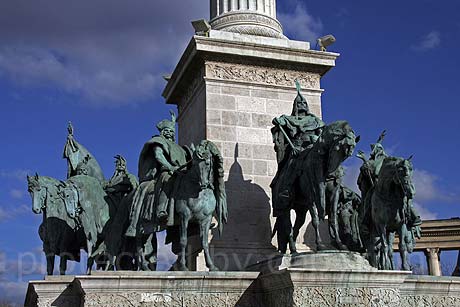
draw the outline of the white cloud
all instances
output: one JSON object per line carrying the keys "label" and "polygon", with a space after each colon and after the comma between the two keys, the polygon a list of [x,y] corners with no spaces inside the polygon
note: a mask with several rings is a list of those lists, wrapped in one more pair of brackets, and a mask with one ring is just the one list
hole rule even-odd
{"label": "white cloud", "polygon": [[23,169],[9,170],[10,171],[6,170],[0,169],[0,178],[11,179],[19,180],[22,181],[26,180],[27,175],[30,174],[32,173],[30,172],[32,171]]}
{"label": "white cloud", "polygon": [[28,212],[31,210],[27,205],[21,205],[14,207],[0,205],[0,223],[9,220],[11,220]]}
{"label": "white cloud", "polygon": [[442,189],[438,183],[439,179],[436,175],[430,173],[424,170],[419,169],[415,169],[413,173],[413,182],[415,186],[416,192],[415,200],[422,203],[430,201],[437,201],[452,202],[460,200],[459,196],[449,192]]}
{"label": "white cloud", "polygon": [[23,192],[25,191],[17,189],[13,189],[9,191],[10,195],[13,199],[20,199],[24,198],[25,193]]}
{"label": "white cloud", "polygon": [[417,202],[412,203],[417,210],[418,214],[419,213],[422,220],[434,220],[438,218],[438,214],[429,210],[427,207]]}
{"label": "white cloud", "polygon": [[191,20],[208,17],[208,5],[207,1],[181,0],[139,0],[135,2],[120,0],[77,1],[71,5],[59,0],[49,0],[37,1],[17,0],[13,2],[6,1],[0,2],[0,74],[22,86],[51,88],[78,97],[82,100],[93,105],[122,105],[142,102],[159,97],[160,91],[165,84],[161,76],[166,72],[170,72],[193,34]]}
{"label": "white cloud", "polygon": [[24,300],[28,284],[27,282],[4,281],[3,281],[1,282],[0,283],[0,294],[1,300],[7,300],[5,301],[10,302],[13,304],[18,304],[12,306],[20,306],[24,304]]}
{"label": "white cloud", "polygon": [[433,30],[423,37],[421,39],[417,44],[411,47],[415,50],[421,51],[430,50],[440,46],[441,42],[441,36],[440,32],[436,31]]}
{"label": "white cloud", "polygon": [[284,33],[288,35],[292,39],[308,41],[312,43],[316,43],[316,39],[322,35],[323,27],[322,21],[310,14],[303,2],[297,0],[295,1],[291,1],[294,5],[295,9],[290,12],[278,12],[278,18],[283,25]]}

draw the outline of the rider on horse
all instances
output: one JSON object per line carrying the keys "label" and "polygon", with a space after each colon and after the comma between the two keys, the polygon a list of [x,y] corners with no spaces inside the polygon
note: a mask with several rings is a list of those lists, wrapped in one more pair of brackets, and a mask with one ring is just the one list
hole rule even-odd
{"label": "rider on horse", "polygon": [[144,192],[145,196],[136,199],[132,206],[130,219],[131,223],[127,232],[127,236],[135,236],[139,221],[144,222],[153,223],[153,227],[157,228],[162,224],[173,225],[174,214],[170,214],[175,209],[170,207],[175,176],[174,173],[178,170],[182,169],[187,164],[189,153],[182,147],[175,142],[175,127],[176,121],[174,113],[171,113],[172,120],[162,120],[157,126],[160,134],[153,137],[145,143],[139,158],[139,178],[141,185],[139,189]]}
{"label": "rider on horse", "polygon": [[[363,164],[360,169],[360,173],[357,183],[361,191],[363,201],[365,201],[368,193],[370,189],[374,187],[379,178],[380,171],[384,160],[388,157],[383,147],[382,142],[386,134],[386,131],[383,131],[379,137],[376,143],[370,145],[371,149],[369,160],[366,160],[363,152],[359,152],[358,157],[363,160]],[[420,216],[413,205],[412,200],[409,200],[410,221],[413,227],[417,227],[416,231],[419,232],[419,227],[422,223]]]}
{"label": "rider on horse", "polygon": [[[298,157],[302,157],[302,153],[311,148],[318,138],[321,133],[322,129],[325,125],[323,121],[309,111],[308,103],[300,92],[300,85],[296,79],[297,95],[294,101],[292,115],[283,115],[273,119],[273,124],[276,125],[272,129],[273,140],[275,144],[275,150],[277,154],[278,170],[271,184],[273,191],[273,215],[276,217],[288,210],[292,199],[292,188],[299,171],[298,161]],[[274,189],[275,185],[279,188]]]}

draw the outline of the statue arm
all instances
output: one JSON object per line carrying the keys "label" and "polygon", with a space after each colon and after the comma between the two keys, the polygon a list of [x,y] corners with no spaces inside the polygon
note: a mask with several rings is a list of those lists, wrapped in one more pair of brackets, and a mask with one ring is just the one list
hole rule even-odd
{"label": "statue arm", "polygon": [[156,146],[154,149],[154,156],[156,160],[161,166],[162,168],[171,172],[172,172],[177,168],[173,166],[172,166],[166,158],[165,158],[163,149],[159,146]]}

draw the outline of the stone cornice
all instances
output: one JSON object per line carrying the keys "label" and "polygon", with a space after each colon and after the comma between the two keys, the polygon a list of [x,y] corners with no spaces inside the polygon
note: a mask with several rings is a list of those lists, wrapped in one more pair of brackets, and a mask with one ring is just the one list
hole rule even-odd
{"label": "stone cornice", "polygon": [[[424,250],[428,248],[438,248],[441,250],[455,250],[460,249],[460,219],[456,218],[451,219],[433,220],[423,221],[423,224],[421,225],[422,233],[421,232],[422,237],[416,241],[416,244],[414,250],[419,251]],[[395,240],[394,249],[397,250],[398,248],[398,239]]]}
{"label": "stone cornice", "polygon": [[165,88],[163,92],[163,96],[168,104],[178,104],[176,90],[178,85],[186,80],[185,76],[192,73],[194,65],[199,65],[207,58],[221,58],[232,57],[244,61],[255,63],[260,62],[271,63],[275,65],[282,63],[299,67],[304,66],[309,66],[314,68],[320,75],[324,75],[330,69],[335,66],[335,61],[340,54],[334,53],[309,50],[309,43],[291,41],[283,39],[266,38],[232,33],[225,33],[221,31],[211,31],[211,37],[198,36],[194,36],[189,43]]}

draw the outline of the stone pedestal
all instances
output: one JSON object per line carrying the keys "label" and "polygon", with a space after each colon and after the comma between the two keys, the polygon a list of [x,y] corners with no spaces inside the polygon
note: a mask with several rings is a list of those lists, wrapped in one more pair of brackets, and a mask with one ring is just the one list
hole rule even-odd
{"label": "stone pedestal", "polygon": [[25,307],[124,307],[128,306],[139,307],[291,307],[297,306],[308,307],[313,306],[348,307],[352,306],[369,307],[397,307],[432,306],[455,307],[460,306],[460,278],[423,276],[416,277],[407,272],[393,271],[341,270],[320,268],[314,269],[290,268],[265,273],[249,272],[151,272],[147,273],[137,272],[97,273],[91,276],[48,277],[45,281],[31,281],[28,289]]}
{"label": "stone pedestal", "polygon": [[[320,86],[321,77],[334,66],[338,54],[314,51],[310,50],[309,43],[273,38],[240,34],[222,31],[211,30],[208,37],[202,36],[194,36],[180,60],[163,93],[167,103],[177,105],[179,113],[178,120],[178,135],[179,143],[185,145],[205,139],[215,142],[220,149],[225,159],[225,174],[229,213],[229,224],[225,227],[223,238],[212,237],[211,247],[217,266],[223,270],[242,270],[248,265],[271,256],[276,252],[271,237],[273,221],[271,217],[271,191],[269,185],[276,172],[277,166],[270,130],[273,118],[282,114],[291,114],[293,102],[296,96],[294,80],[299,80],[311,110],[316,116],[321,116],[321,95],[323,91]],[[306,225],[298,241],[299,251],[308,251],[312,245],[305,234]],[[198,267],[200,271],[206,268]]]}

